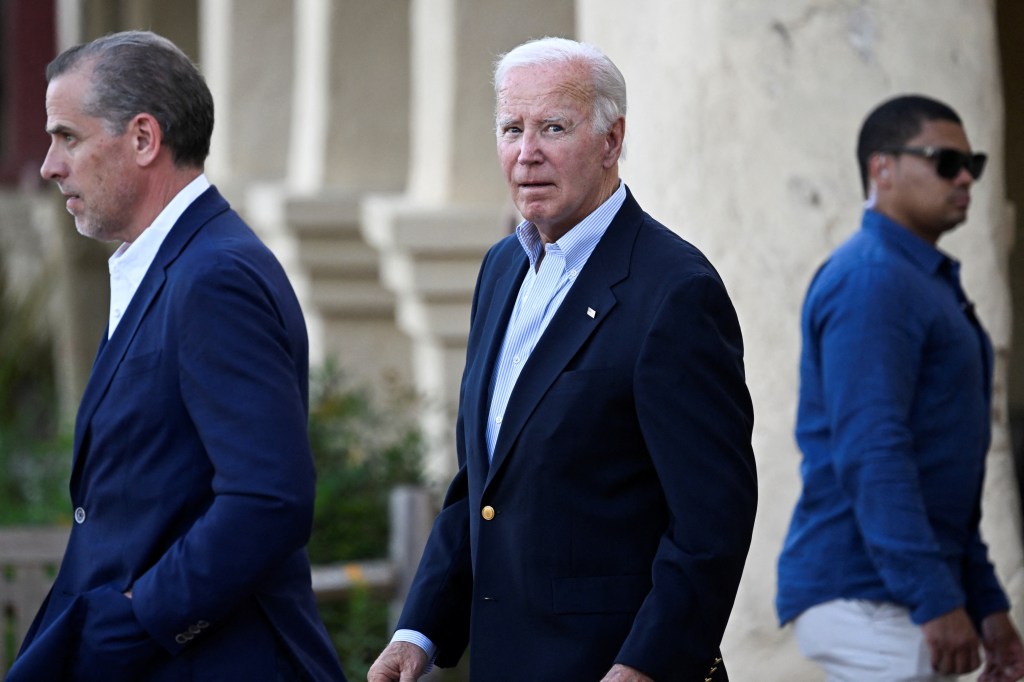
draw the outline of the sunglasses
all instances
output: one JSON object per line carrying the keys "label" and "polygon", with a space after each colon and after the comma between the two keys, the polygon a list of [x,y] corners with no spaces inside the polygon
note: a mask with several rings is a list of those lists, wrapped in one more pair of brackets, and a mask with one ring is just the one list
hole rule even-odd
{"label": "sunglasses", "polygon": [[935,162],[936,174],[943,178],[950,180],[958,176],[962,168],[966,169],[974,180],[978,180],[982,174],[987,160],[987,155],[983,153],[967,154],[955,149],[926,146],[928,147],[907,147],[888,149],[883,153],[898,154],[908,154],[921,157]]}

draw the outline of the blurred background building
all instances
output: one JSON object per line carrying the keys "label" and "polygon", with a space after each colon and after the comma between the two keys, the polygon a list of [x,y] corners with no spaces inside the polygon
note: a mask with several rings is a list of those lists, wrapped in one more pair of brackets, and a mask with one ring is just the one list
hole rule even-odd
{"label": "blurred background building", "polygon": [[860,122],[876,103],[898,93],[919,92],[945,100],[962,114],[972,145],[991,154],[985,177],[974,189],[970,220],[941,244],[963,262],[963,277],[997,349],[995,431],[986,486],[984,532],[1021,624],[1024,605],[1024,573],[1016,433],[1024,431],[1024,255],[1014,248],[1024,187],[1024,2],[1012,0],[649,0],[210,0],[0,0],[0,262],[15,293],[47,287],[63,418],[72,420],[106,316],[108,248],[78,236],[56,193],[37,173],[48,143],[44,128],[45,64],[63,48],[114,30],[147,28],[168,36],[199,62],[213,91],[218,116],[207,174],[282,259],[305,306],[314,364],[336,359],[342,370],[364,382],[398,379],[425,395],[424,427],[434,443],[428,469],[440,487],[455,467],[450,438],[476,270],[486,248],[518,222],[494,158],[492,64],[496,56],[528,38],[559,34],[594,43],[605,51],[625,73],[630,99],[623,177],[645,209],[703,249],[721,271],[739,312],[746,342],[748,380],[756,410],[755,444],[762,496],[754,543],[725,646],[729,668],[737,680],[816,679],[773,616],[775,561],[798,489],[798,455],[792,436],[796,400],[800,305],[808,281],[823,258],[858,226],[862,200],[853,148]]}

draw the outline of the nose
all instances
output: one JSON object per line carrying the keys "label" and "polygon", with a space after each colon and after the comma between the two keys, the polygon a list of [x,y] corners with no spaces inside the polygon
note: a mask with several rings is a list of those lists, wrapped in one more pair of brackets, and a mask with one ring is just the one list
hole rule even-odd
{"label": "nose", "polygon": [[40,169],[40,174],[43,179],[57,181],[67,176],[67,168],[66,164],[59,156],[55,143],[51,143]]}
{"label": "nose", "polygon": [[538,133],[533,131],[525,131],[520,139],[520,147],[518,157],[518,163],[525,164],[537,163],[541,161],[543,157],[540,147]]}

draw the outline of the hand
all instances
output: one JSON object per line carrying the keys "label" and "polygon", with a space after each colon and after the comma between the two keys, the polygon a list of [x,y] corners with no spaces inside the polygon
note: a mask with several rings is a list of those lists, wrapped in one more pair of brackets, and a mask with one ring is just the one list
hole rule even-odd
{"label": "hand", "polygon": [[370,668],[367,675],[367,682],[415,682],[422,674],[428,662],[426,652],[414,643],[397,641],[389,644]]}
{"label": "hand", "polygon": [[982,642],[985,652],[985,667],[977,682],[1016,682],[1024,677],[1024,646],[1019,635],[1006,612],[997,612],[985,618],[982,622]]}
{"label": "hand", "polygon": [[654,682],[653,679],[633,668],[622,664],[615,664],[602,679],[601,682]]}
{"label": "hand", "polygon": [[921,626],[931,654],[931,664],[935,672],[945,675],[965,674],[978,668],[981,663],[979,648],[980,642],[977,634],[965,610],[961,607],[929,621]]}
{"label": "hand", "polygon": [[77,682],[104,682],[108,680],[135,680],[148,678],[146,672],[164,652],[159,644],[153,640],[137,620],[133,611],[132,601],[114,587],[106,586],[82,594],[84,617],[80,624],[79,640],[72,658],[72,672],[69,677]]}

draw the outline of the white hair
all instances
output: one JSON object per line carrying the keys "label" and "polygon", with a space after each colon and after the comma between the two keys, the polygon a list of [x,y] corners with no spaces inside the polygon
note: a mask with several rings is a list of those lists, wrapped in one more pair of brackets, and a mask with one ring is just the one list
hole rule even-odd
{"label": "white hair", "polygon": [[494,88],[497,95],[506,74],[516,68],[561,63],[579,62],[589,66],[594,90],[592,120],[594,130],[601,134],[607,133],[618,118],[625,116],[627,104],[625,80],[620,71],[610,59],[594,46],[565,38],[546,37],[523,43],[498,58],[494,70]]}

